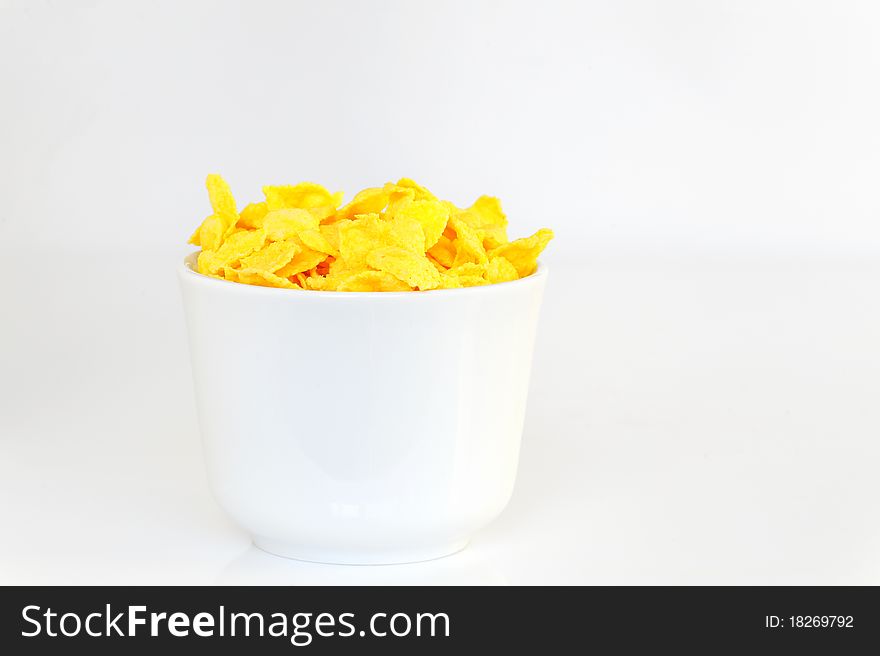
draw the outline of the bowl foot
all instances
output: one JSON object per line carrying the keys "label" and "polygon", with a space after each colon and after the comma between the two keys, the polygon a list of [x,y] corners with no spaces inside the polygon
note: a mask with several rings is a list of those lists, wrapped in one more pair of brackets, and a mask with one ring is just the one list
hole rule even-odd
{"label": "bowl foot", "polygon": [[270,554],[300,561],[328,564],[355,565],[383,565],[412,563],[432,560],[454,554],[467,546],[468,541],[464,540],[430,547],[392,549],[345,549],[325,548],[285,543],[270,539],[254,536],[253,542],[256,547]]}

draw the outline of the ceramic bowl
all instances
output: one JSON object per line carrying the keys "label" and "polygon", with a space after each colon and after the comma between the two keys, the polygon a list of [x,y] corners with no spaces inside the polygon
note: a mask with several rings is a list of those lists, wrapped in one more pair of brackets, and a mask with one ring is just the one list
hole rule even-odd
{"label": "ceramic bowl", "polygon": [[421,292],[317,292],[259,287],[220,280],[196,273],[194,253],[180,266],[179,273],[188,330],[196,400],[210,484],[220,505],[266,551],[286,557],[322,562],[368,564],[420,561],[450,554],[464,547],[471,536],[499,515],[511,496],[516,474],[536,328],[548,270],[542,266],[532,275],[516,281],[470,288]]}

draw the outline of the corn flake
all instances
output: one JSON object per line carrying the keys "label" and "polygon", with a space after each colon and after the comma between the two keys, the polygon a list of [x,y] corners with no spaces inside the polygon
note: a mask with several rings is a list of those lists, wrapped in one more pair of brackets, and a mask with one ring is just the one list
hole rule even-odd
{"label": "corn flake", "polygon": [[351,201],[339,211],[340,218],[351,218],[359,214],[366,214],[381,213],[388,203],[390,194],[385,188],[367,188],[357,193]]}
{"label": "corn flake", "polygon": [[318,230],[319,222],[314,215],[305,209],[291,208],[284,209],[272,210],[267,213],[263,220],[263,227],[266,231],[269,240],[276,241],[298,238],[303,231]]}
{"label": "corn flake", "polygon": [[484,276],[489,283],[498,283],[512,281],[518,279],[519,275],[513,264],[503,256],[499,255],[491,258],[489,262],[485,267]]}
{"label": "corn flake", "polygon": [[299,286],[295,285],[285,278],[264,270],[258,269],[242,269],[237,272],[238,282],[254,285],[272,287],[295,289]]}
{"label": "corn flake", "polygon": [[453,241],[456,252],[452,266],[456,267],[462,264],[467,263],[485,264],[488,260],[482,241],[471,226],[466,223],[460,216],[452,216],[449,221],[449,225],[456,235]]}
{"label": "corn flake", "polygon": [[292,261],[295,255],[300,251],[300,247],[293,240],[284,240],[270,243],[260,250],[242,259],[241,264],[241,269],[253,269],[265,271],[272,273],[277,271]]}
{"label": "corn flake", "polygon": [[268,204],[265,202],[259,202],[249,204],[242,209],[237,224],[240,227],[248,229],[255,229],[263,227],[263,221],[268,211]]}
{"label": "corn flake", "polygon": [[346,278],[336,286],[336,291],[361,292],[411,291],[411,286],[390,273],[383,271],[370,271],[368,270],[355,273]]}
{"label": "corn flake", "polygon": [[337,208],[342,199],[342,192],[332,193],[321,185],[309,182],[305,182],[295,185],[273,186],[265,186],[263,190],[269,210],[290,209],[305,209],[327,207]]}
{"label": "corn flake", "polygon": [[220,247],[226,234],[228,226],[228,221],[222,216],[214,214],[205,219],[201,225],[189,240],[191,244],[198,245],[207,250],[215,250]]}
{"label": "corn flake", "polygon": [[[302,231],[299,235],[299,238],[304,245],[312,250],[319,251],[328,255],[338,256],[338,247],[334,247],[327,238],[322,230],[310,229]],[[338,242],[338,232],[337,234],[337,244]]]}
{"label": "corn flake", "polygon": [[206,186],[208,190],[210,203],[213,209],[215,214],[233,216],[237,217],[236,203],[228,183],[219,175],[215,174],[209,174],[206,180]]}
{"label": "corn flake", "polygon": [[418,200],[411,202],[399,210],[395,216],[395,220],[407,219],[419,222],[424,235],[422,253],[433,247],[441,236],[448,222],[450,213],[449,207],[440,201],[430,200]]}
{"label": "corn flake", "polygon": [[537,266],[537,259],[548,243],[553,237],[553,232],[548,229],[540,229],[532,236],[516,240],[493,249],[489,254],[493,257],[503,256],[515,267],[519,277],[524,277],[533,273]]}
{"label": "corn flake", "polygon": [[456,249],[452,240],[445,235],[441,235],[436,244],[427,251],[429,255],[436,259],[442,265],[447,268],[452,267],[456,254]]}
{"label": "corn flake", "polygon": [[262,248],[266,240],[266,234],[264,229],[253,231],[244,231],[234,234],[227,238],[216,251],[203,250],[199,257],[198,264],[200,273],[210,273],[217,274],[225,267],[234,267],[241,259]]}
{"label": "corn flake", "polygon": [[392,246],[372,250],[367,257],[367,264],[377,270],[386,272],[405,282],[409,285],[423,290],[434,289],[440,285],[440,274],[437,270],[425,257],[404,248]]}
{"label": "corn flake", "polygon": [[342,196],[314,183],[263,187],[265,201],[248,204],[239,212],[228,184],[219,175],[211,174],[206,181],[212,212],[191,235],[189,242],[200,247],[196,270],[206,275],[245,284],[294,289],[353,292],[452,289],[513,281],[535,272],[538,257],[554,234],[545,228],[531,236],[509,242],[507,234],[508,221],[497,198],[482,195],[469,207],[462,209],[448,201],[440,200],[426,188],[407,178],[362,190],[341,208]]}
{"label": "corn flake", "polygon": [[314,268],[328,256],[324,253],[307,249],[297,253],[285,266],[276,271],[277,275],[287,278]]}

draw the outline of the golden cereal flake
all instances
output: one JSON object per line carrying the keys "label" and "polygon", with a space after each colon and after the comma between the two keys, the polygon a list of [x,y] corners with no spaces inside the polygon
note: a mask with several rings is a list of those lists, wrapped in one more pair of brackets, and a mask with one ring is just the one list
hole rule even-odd
{"label": "golden cereal flake", "polygon": [[270,287],[293,289],[297,289],[300,287],[292,283],[285,278],[264,270],[258,269],[242,269],[238,271],[238,281],[246,284]]}
{"label": "golden cereal flake", "polygon": [[553,237],[553,232],[548,229],[540,229],[530,237],[522,238],[495,248],[489,254],[493,257],[501,256],[507,259],[516,269],[519,277],[524,277],[533,273],[537,266],[537,259],[548,243]]}
{"label": "golden cereal flake", "polygon": [[421,249],[423,253],[433,247],[441,236],[449,219],[450,213],[449,207],[440,201],[428,200],[416,200],[403,207],[395,216],[395,220],[408,219],[417,221],[420,225],[424,234],[424,244]]}
{"label": "golden cereal flake", "polygon": [[456,249],[456,254],[452,266],[456,267],[462,264],[467,263],[485,264],[488,260],[482,241],[473,229],[464,220],[457,216],[452,216],[449,221],[449,225],[456,234],[453,243]]}
{"label": "golden cereal flake", "polygon": [[388,246],[371,251],[367,257],[367,264],[380,271],[385,271],[412,286],[424,290],[434,289],[440,285],[440,274],[423,254],[419,255],[407,249],[395,246]]}
{"label": "golden cereal flake", "polygon": [[300,247],[293,240],[281,240],[283,241],[270,242],[260,250],[242,259],[241,264],[241,269],[252,269],[265,271],[270,273],[274,273],[292,261],[295,255],[300,251]]}
{"label": "golden cereal flake", "polygon": [[268,212],[268,204],[264,202],[250,203],[242,209],[237,224],[240,227],[247,229],[255,229],[263,227],[263,222],[264,218]]}
{"label": "golden cereal flake", "polygon": [[328,256],[324,253],[308,249],[297,253],[287,265],[276,271],[277,275],[286,278],[308,271],[314,268]]}
{"label": "golden cereal flake", "polygon": [[206,183],[210,202],[215,214],[233,216],[237,218],[237,213],[236,204],[230,188],[227,182],[219,174],[211,174],[207,176]]}
{"label": "golden cereal flake", "polygon": [[273,241],[287,240],[299,237],[300,233],[307,230],[318,230],[319,220],[311,213],[304,209],[286,208],[284,209],[270,210],[263,219],[263,227],[266,231],[269,239]]}
{"label": "golden cereal flake", "polygon": [[336,291],[363,292],[412,291],[410,285],[391,274],[383,271],[372,271],[368,270],[352,274],[339,283],[336,288]]}
{"label": "golden cereal flake", "polygon": [[518,272],[512,263],[503,256],[497,255],[490,259],[489,263],[485,266],[484,278],[490,283],[498,283],[512,281],[519,278]]}
{"label": "golden cereal flake", "polygon": [[326,237],[323,230],[312,229],[302,231],[299,235],[301,241],[306,247],[335,257],[339,255],[338,247],[334,247]]}
{"label": "golden cereal flake", "polygon": [[388,203],[390,194],[385,188],[367,188],[357,193],[351,201],[341,209],[338,214],[342,218],[351,218],[359,214],[377,214],[383,211]]}
{"label": "golden cereal flake", "polygon": [[428,250],[428,254],[435,258],[439,263],[448,268],[452,266],[456,256],[456,249],[452,240],[446,236],[441,234],[436,244]]}
{"label": "golden cereal flake", "polygon": [[332,193],[321,185],[309,182],[304,182],[296,185],[266,186],[263,189],[269,211],[284,209],[305,209],[327,207],[337,208],[342,199],[342,192]]}

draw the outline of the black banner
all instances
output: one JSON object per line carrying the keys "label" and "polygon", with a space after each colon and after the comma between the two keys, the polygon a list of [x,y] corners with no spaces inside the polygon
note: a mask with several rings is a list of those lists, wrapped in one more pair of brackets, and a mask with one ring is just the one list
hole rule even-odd
{"label": "black banner", "polygon": [[148,653],[187,653],[228,643],[254,653],[345,653],[374,652],[409,654],[451,653],[452,649],[484,647],[550,654],[586,650],[603,645],[628,653],[651,643],[659,650],[712,653],[721,648],[816,649],[845,654],[856,648],[876,648],[880,641],[880,597],[876,588],[860,587],[793,588],[719,587],[691,588],[573,588],[519,587],[512,588],[192,587],[9,587],[0,589],[0,647],[7,654],[60,653],[84,649],[91,654]]}

